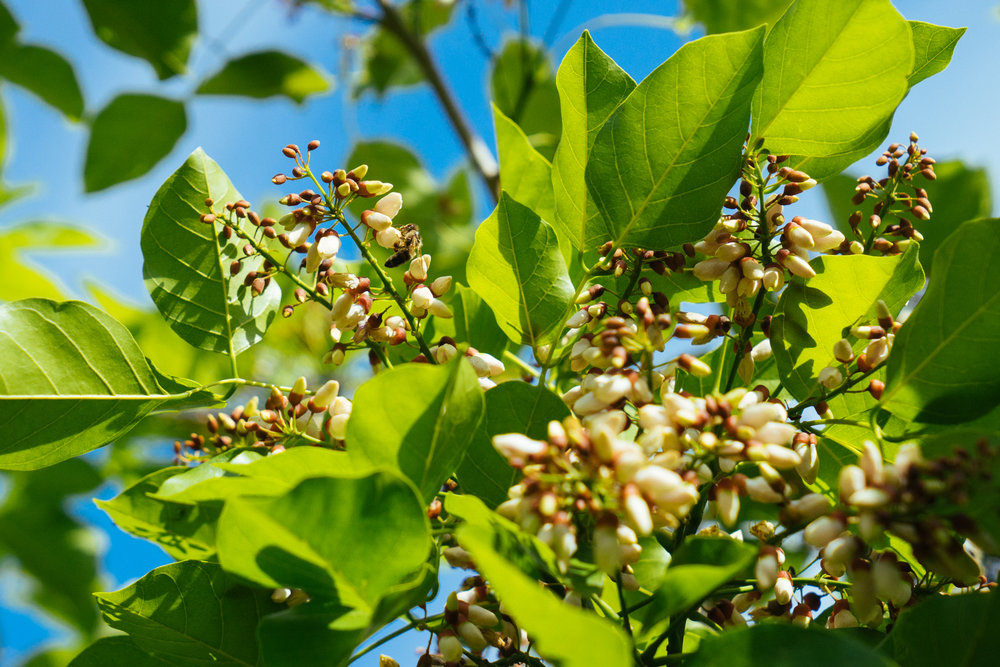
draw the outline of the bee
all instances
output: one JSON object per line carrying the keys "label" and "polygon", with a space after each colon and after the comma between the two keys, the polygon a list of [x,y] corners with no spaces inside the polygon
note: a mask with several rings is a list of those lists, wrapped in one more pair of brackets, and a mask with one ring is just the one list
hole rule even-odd
{"label": "bee", "polygon": [[395,243],[393,248],[396,252],[385,261],[384,265],[388,268],[396,267],[408,261],[412,258],[420,255],[422,247],[422,240],[417,225],[413,224],[406,224],[398,227],[402,235],[399,241]]}

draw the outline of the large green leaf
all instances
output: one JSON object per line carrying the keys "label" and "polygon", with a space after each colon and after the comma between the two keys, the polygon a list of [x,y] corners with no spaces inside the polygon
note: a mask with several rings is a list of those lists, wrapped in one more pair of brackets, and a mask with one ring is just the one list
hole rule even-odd
{"label": "large green leaf", "polygon": [[154,496],[165,481],[185,470],[184,468],[168,467],[151,473],[124,490],[117,496],[109,501],[95,500],[97,506],[104,510],[120,529],[133,535],[157,544],[175,559],[209,559],[215,554],[215,525],[221,511],[221,505],[200,504],[196,505],[168,501]]}
{"label": "large green leaf", "polygon": [[761,623],[750,628],[727,631],[715,637],[704,640],[699,649],[685,664],[694,667],[791,667],[806,664],[847,665],[854,667],[889,667],[896,665],[889,658],[861,642],[851,638],[843,631],[828,631],[820,629],[804,629],[789,623]]}
{"label": "large green leaf", "polygon": [[171,0],[167,2],[121,2],[117,0],[82,0],[95,33],[106,44],[124,53],[144,59],[152,65],[161,80],[184,73],[191,47],[198,30],[196,0]]}
{"label": "large green leaf", "polygon": [[110,665],[129,665],[129,667],[168,667],[169,663],[152,656],[138,647],[131,637],[123,634],[109,637],[103,637],[86,648],[69,663],[70,667],[106,667]]}
{"label": "large green leaf", "polygon": [[[930,76],[943,70],[949,63],[954,46],[964,29],[953,29],[909,20],[915,56],[911,71],[907,77],[908,89]],[[850,165],[863,158],[876,149],[887,137],[892,125],[893,113],[883,116],[882,121],[873,125],[856,143],[853,148],[845,148],[824,156],[796,156],[791,160],[797,167],[804,170],[817,180],[823,182],[839,174]]]}
{"label": "large green leaf", "polygon": [[72,65],[61,55],[49,49],[38,46],[17,44],[0,51],[0,76],[26,89],[62,113],[71,120],[77,121],[82,117],[84,109],[84,100]]}
{"label": "large green leaf", "polygon": [[557,328],[562,322],[574,293],[556,235],[552,228],[535,213],[509,196],[506,192],[502,192],[497,208],[480,226],[476,233],[476,240],[466,266],[469,284],[492,309],[499,325],[512,341],[537,346],[559,334]]}
{"label": "large green leaf", "polygon": [[762,138],[773,153],[809,156],[828,156],[863,148],[870,140],[869,134],[889,119],[908,89],[908,78],[914,63],[914,51],[909,25],[887,0],[846,0],[832,4],[823,0],[796,0],[768,34],[764,50],[765,72],[753,103],[752,142]]}
{"label": "large green leaf", "polygon": [[447,365],[407,364],[382,372],[359,387],[354,397],[354,406],[347,428],[348,451],[359,460],[397,469],[414,483],[426,502],[430,502],[446,480],[458,467],[473,438],[483,412],[483,394],[471,365],[459,357]]}
{"label": "large green leaf", "polygon": [[32,221],[0,229],[0,300],[11,301],[32,297],[58,299],[64,297],[64,291],[56,276],[38,267],[24,256],[32,251],[82,252],[100,245],[98,240],[90,231],[64,223],[44,221]]}
{"label": "large green leaf", "polygon": [[748,29],[763,24],[773,25],[791,3],[792,0],[684,0],[684,5],[693,19],[704,25],[707,34],[723,33]]}
{"label": "large green leaf", "polygon": [[942,243],[936,254],[936,268],[925,295],[896,337],[893,351],[888,361],[887,382],[881,403],[898,417],[931,423],[954,423],[968,421],[991,411],[1000,401],[1000,356],[991,353],[990,346],[1000,343],[1000,238],[997,234],[999,220],[987,219],[965,223]]}
{"label": "large green leaf", "polygon": [[126,328],[104,313],[85,303],[72,301],[59,303],[45,299],[29,299],[0,305],[0,424],[5,436],[0,446],[0,469],[30,470],[48,466],[107,444],[129,431],[140,420],[155,408],[166,407],[179,397],[165,390]]}
{"label": "large green leaf", "polygon": [[[301,588],[313,597],[333,600],[364,612],[366,620],[383,597],[418,571],[429,554],[431,540],[424,505],[412,484],[392,473],[381,472],[362,477],[321,477],[305,480],[283,496],[271,499],[234,498],[227,502],[219,523],[217,541],[220,562],[226,570],[263,586]],[[392,554],[392,558],[374,558],[378,554]]]}
{"label": "large green leaf", "polygon": [[97,574],[97,554],[99,546],[92,533],[67,513],[65,505],[70,497],[90,491],[101,483],[101,475],[83,459],[73,459],[39,471],[8,474],[5,479],[9,484],[6,500],[0,510],[0,551],[16,558],[22,571],[30,577],[30,600],[39,607],[69,623],[86,636],[96,629],[98,619],[91,594],[98,589]]}
{"label": "large green leaf", "polygon": [[307,97],[326,92],[331,88],[328,76],[321,70],[296,57],[280,51],[268,50],[244,55],[228,61],[222,69],[202,82],[196,92],[202,95],[224,95],[263,98],[283,96],[301,104]]}
{"label": "large green leaf", "polygon": [[84,184],[87,192],[95,192],[144,175],[171,151],[188,127],[184,103],[153,95],[137,94],[123,94],[113,99],[93,120],[84,169]]}
{"label": "large green leaf", "polygon": [[173,664],[257,665],[259,661],[255,633],[260,617],[280,609],[269,597],[269,591],[247,588],[236,583],[215,563],[189,560],[156,568],[133,584],[117,592],[96,594],[97,602],[105,621],[112,627],[127,633],[139,648],[157,658]]}
{"label": "large green leaf", "polygon": [[643,635],[652,636],[663,630],[670,618],[698,604],[725,583],[741,574],[755,560],[757,553],[756,548],[728,538],[694,536],[687,541],[673,556],[658,589],[653,594],[651,603],[639,609],[635,616],[643,625]]}
{"label": "large green leaf", "polygon": [[493,107],[500,166],[500,187],[514,199],[531,209],[544,220],[549,221],[554,219],[553,187],[551,177],[552,167],[548,160],[533,148],[523,130],[494,104]]}
{"label": "large green leaf", "polygon": [[952,596],[933,596],[902,613],[891,634],[893,655],[898,663],[907,667],[931,667],[946,664],[950,667],[968,667],[991,664],[997,660],[994,629],[1000,621],[1000,595],[995,591],[988,594],[971,594]]}
{"label": "large green leaf", "polygon": [[604,220],[593,225],[583,243],[594,247],[611,238],[616,244],[660,249],[698,239],[717,221],[724,197],[738,176],[753,92],[761,79],[764,27],[749,31],[710,36],[686,44],[641,82],[602,127],[594,142],[586,167],[587,186]]}
{"label": "large green leaf", "polygon": [[620,629],[591,613],[564,603],[522,572],[493,547],[495,536],[490,530],[478,525],[464,524],[458,530],[458,541],[470,552],[479,570],[486,578],[518,626],[525,629],[532,638],[539,655],[564,667],[591,667],[595,665],[627,665],[632,663],[632,651],[629,639]]}
{"label": "large green leaf", "polygon": [[491,78],[492,98],[497,108],[523,130],[532,147],[550,161],[560,135],[560,117],[556,110],[561,105],[551,64],[545,50],[532,42],[520,38],[508,42],[494,62]]}
{"label": "large green leaf", "polygon": [[463,491],[478,497],[493,508],[507,499],[507,491],[521,476],[492,445],[493,436],[513,432],[522,433],[532,438],[547,439],[547,424],[553,420],[561,420],[571,413],[561,398],[548,390],[519,381],[511,381],[500,384],[486,393],[484,418],[458,470],[459,480]]}
{"label": "large green leaf", "polygon": [[[275,281],[258,297],[242,285],[246,273],[259,267],[262,261],[259,256],[242,261],[242,270],[234,276],[229,275],[229,263],[239,255],[242,244],[235,235],[227,241],[215,224],[205,225],[199,217],[206,212],[205,199],[211,198],[220,205],[240,199],[240,195],[218,164],[199,148],[194,151],[185,162],[158,190],[151,203],[143,224],[141,242],[144,260],[143,272],[147,289],[160,312],[179,336],[195,347],[235,355],[260,341],[280,306],[280,289]],[[249,222],[242,221],[248,232],[252,229]]]}
{"label": "large green leaf", "polygon": [[[965,221],[990,216],[992,209],[990,180],[984,168],[968,166],[959,160],[936,163],[934,168],[937,179],[933,181],[923,181],[921,184],[933,206],[933,212],[929,221],[916,221],[918,229],[925,239],[920,242],[920,262],[929,276],[932,272],[932,261],[934,253],[941,243]],[[858,180],[848,175],[836,175],[822,184],[835,224],[849,237],[853,237],[848,220],[855,210],[862,210],[864,220],[872,213],[873,202],[868,200],[860,206],[853,205],[851,201]]]}
{"label": "large green leaf", "polygon": [[[771,337],[772,347],[785,388],[801,401],[819,388],[818,373],[828,366],[840,366],[833,354],[834,345],[856,324],[873,323],[876,318],[876,302],[881,299],[893,313],[898,313],[909,298],[924,286],[924,276],[917,259],[917,250],[914,246],[903,255],[891,257],[876,257],[864,255],[820,256],[810,262],[818,275],[808,280],[795,277],[781,295],[771,323]],[[864,347],[865,341],[855,343],[858,349]]]}
{"label": "large green leaf", "polygon": [[587,239],[595,240],[588,230],[594,225],[600,226],[600,215],[586,185],[586,167],[589,154],[599,130],[636,85],[632,78],[595,44],[586,30],[563,59],[556,76],[562,119],[562,135],[553,158],[552,179],[555,201],[555,216],[551,221],[559,234],[567,239],[573,248],[582,251],[588,248]]}
{"label": "large green leaf", "polygon": [[955,48],[960,38],[964,35],[966,28],[953,28],[917,21],[908,21],[912,34],[915,56],[914,66],[908,78],[908,83],[911,87],[929,77],[942,71],[948,66]]}

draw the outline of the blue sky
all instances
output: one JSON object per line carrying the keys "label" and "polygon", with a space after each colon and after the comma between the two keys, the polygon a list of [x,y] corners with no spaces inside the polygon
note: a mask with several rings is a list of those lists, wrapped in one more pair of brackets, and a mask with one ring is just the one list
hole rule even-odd
{"label": "blue sky", "polygon": [[[321,156],[336,167],[356,139],[391,137],[413,148],[441,181],[465,159],[458,142],[427,88],[410,88],[377,101],[370,96],[351,104],[346,83],[341,80],[333,93],[298,107],[285,100],[253,102],[232,98],[196,98],[189,105],[189,129],[170,156],[147,176],[90,196],[83,194],[81,174],[88,133],[20,89],[5,85],[2,92],[10,137],[5,172],[10,183],[34,183],[35,195],[0,210],[0,227],[30,220],[60,220],[85,227],[104,239],[103,248],[86,254],[38,256],[60,276],[72,295],[83,296],[82,279],[92,278],[139,304],[149,303],[142,283],[139,232],[148,202],[159,185],[196,146],[201,146],[223,166],[239,189],[255,203],[278,193],[269,178],[287,165],[279,148],[289,142],[304,144],[315,137],[323,141]],[[227,57],[265,48],[283,48],[338,74],[344,73],[338,44],[365,29],[312,10],[290,11],[288,3],[277,0],[206,0],[198,3],[203,37],[194,50],[190,74],[161,86],[146,62],[120,55],[95,38],[78,0],[7,0],[22,28],[22,40],[55,48],[74,63],[91,114],[120,92],[158,92],[181,99],[189,98],[201,77],[216,70]],[[897,113],[890,140],[904,140],[913,129],[937,159],[958,158],[1000,174],[1000,129],[994,110],[998,107],[997,64],[1000,60],[1000,23],[994,1],[898,0],[897,7],[909,19],[969,28],[948,70],[916,86]],[[676,2],[574,0],[549,45],[556,64],[584,27],[590,28],[597,43],[639,81],[684,42],[667,28],[643,26],[643,14],[672,15]],[[449,28],[435,35],[432,45],[449,83],[483,138],[492,143],[492,122],[488,99],[489,64],[470,38],[463,4]],[[157,548],[119,533],[88,500],[76,504],[75,511],[105,532],[108,546],[103,564],[107,586],[114,589],[168,559]],[[41,624],[14,603],[17,586],[7,569],[0,567],[0,630],[6,650],[0,657],[0,667],[16,664],[40,642],[60,635],[56,627]],[[501,1],[477,2],[483,37],[496,49],[517,23]],[[532,35],[544,35],[557,1],[530,1]],[[820,196],[811,205],[806,214],[821,218],[826,214]],[[478,197],[480,218],[488,213],[485,196]],[[610,9],[625,14],[615,19],[604,15]],[[116,489],[104,488],[100,496],[109,498]],[[1000,195],[994,182],[994,202]]]}

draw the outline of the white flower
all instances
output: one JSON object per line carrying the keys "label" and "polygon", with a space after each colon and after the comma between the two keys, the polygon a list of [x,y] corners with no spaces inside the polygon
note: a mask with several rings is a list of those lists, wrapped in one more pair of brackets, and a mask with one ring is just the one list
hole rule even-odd
{"label": "white flower", "polygon": [[402,197],[400,193],[396,192],[392,192],[379,200],[374,207],[374,211],[386,216],[391,219],[395,217],[401,209],[402,203]]}
{"label": "white flower", "polygon": [[376,233],[375,237],[376,241],[381,247],[389,249],[394,248],[395,244],[401,240],[402,236],[401,232],[396,227],[389,227]]}

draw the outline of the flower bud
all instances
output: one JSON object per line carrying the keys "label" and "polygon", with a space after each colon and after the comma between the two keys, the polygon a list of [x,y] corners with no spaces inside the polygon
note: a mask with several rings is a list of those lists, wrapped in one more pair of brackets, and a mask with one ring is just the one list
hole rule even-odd
{"label": "flower bud", "polygon": [[401,208],[403,200],[401,194],[397,192],[393,192],[378,200],[374,207],[374,211],[391,219],[397,215]]}
{"label": "flower bud", "polygon": [[427,254],[413,258],[410,263],[409,268],[410,275],[417,281],[421,282],[426,280],[431,260],[431,256]]}
{"label": "flower bud", "polygon": [[335,380],[329,380],[319,388],[310,400],[309,405],[311,411],[316,412],[320,412],[327,409],[337,397],[339,392],[339,382]]}
{"label": "flower bud", "polygon": [[725,271],[730,267],[730,262],[717,258],[711,258],[697,263],[693,268],[693,272],[696,278],[703,281],[712,281],[720,278]]}
{"label": "flower bud", "polygon": [[818,548],[822,548],[846,530],[846,526],[843,520],[839,517],[832,515],[826,515],[813,520],[805,529],[803,535],[803,539],[809,544]]}
{"label": "flower bud", "polygon": [[398,242],[402,239],[402,235],[398,228],[391,226],[381,231],[380,231],[375,234],[375,240],[382,248],[393,249]]}
{"label": "flower bud", "polygon": [[761,552],[756,562],[755,569],[755,576],[757,587],[760,592],[766,592],[774,587],[777,580],[779,569],[779,565],[777,557],[773,547],[765,547]]}
{"label": "flower bud", "polygon": [[787,605],[790,601],[794,592],[794,585],[788,572],[786,571],[779,571],[774,586],[775,600],[781,605]]}
{"label": "flower bud", "polygon": [[804,228],[798,224],[794,220],[786,224],[784,232],[789,241],[796,246],[805,249],[812,249],[815,244],[813,236]]}
{"label": "flower bud", "polygon": [[475,566],[470,554],[466,550],[461,547],[456,546],[443,549],[442,554],[445,559],[451,567],[466,569],[474,569]]}
{"label": "flower bud", "polygon": [[379,667],[400,667],[398,662],[394,659],[389,656],[380,653],[379,660]]}
{"label": "flower bud", "polygon": [[472,604],[468,607],[467,614],[469,621],[480,627],[487,628],[495,628],[499,623],[499,618],[491,611],[478,605]]}
{"label": "flower bud", "polygon": [[777,256],[780,263],[794,275],[807,279],[816,276],[815,272],[809,264],[803,259],[797,255],[792,253],[779,251]]}
{"label": "flower bud", "polygon": [[447,662],[458,662],[462,660],[463,652],[462,644],[452,631],[444,630],[438,636],[438,651]]}
{"label": "flower bud", "polygon": [[531,439],[522,434],[516,433],[493,436],[492,443],[499,453],[509,459],[525,459],[542,455],[547,451],[549,443]]}
{"label": "flower bud", "polygon": [[453,281],[452,276],[441,276],[436,279],[429,285],[432,292],[436,297],[440,297],[445,294],[450,290]]}
{"label": "flower bud", "polygon": [[692,375],[699,377],[706,377],[712,373],[711,367],[703,361],[687,353],[680,355],[677,361],[679,367]]}
{"label": "flower bud", "polygon": [[361,222],[377,232],[384,231],[392,226],[392,221],[391,217],[379,212],[375,210],[367,210],[362,213],[361,218]]}
{"label": "flower bud", "polygon": [[565,325],[569,328],[578,328],[584,325],[590,321],[591,317],[587,309],[583,308],[574,313],[567,321]]}
{"label": "flower bud", "polygon": [[779,291],[784,285],[785,279],[784,270],[779,264],[771,263],[765,267],[762,278],[762,283],[765,289],[769,291]]}
{"label": "flower bud", "polygon": [[839,368],[833,367],[826,367],[820,371],[818,378],[819,383],[826,388],[831,390],[840,386],[844,380],[843,374]]}
{"label": "flower bud", "polygon": [[449,319],[453,317],[453,314],[447,305],[442,301],[440,299],[434,298],[429,305],[427,309],[430,314],[440,318]]}

